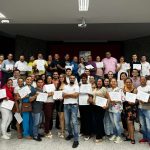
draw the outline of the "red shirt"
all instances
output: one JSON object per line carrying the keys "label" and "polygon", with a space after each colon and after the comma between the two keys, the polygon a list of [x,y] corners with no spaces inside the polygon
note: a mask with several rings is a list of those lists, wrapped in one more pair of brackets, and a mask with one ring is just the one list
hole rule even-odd
{"label": "red shirt", "polygon": [[14,94],[13,96],[14,88],[12,87],[8,88],[6,84],[5,86],[4,84],[3,89],[7,90],[6,91],[6,96],[7,96],[9,100],[14,101]]}

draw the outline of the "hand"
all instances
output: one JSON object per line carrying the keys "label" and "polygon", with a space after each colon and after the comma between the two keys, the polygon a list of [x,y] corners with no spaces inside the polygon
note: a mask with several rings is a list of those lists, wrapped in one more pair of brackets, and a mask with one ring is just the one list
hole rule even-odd
{"label": "hand", "polygon": [[131,102],[127,102],[131,105],[134,105],[136,103]]}
{"label": "hand", "polygon": [[18,109],[15,111],[18,113],[20,113],[20,110]]}

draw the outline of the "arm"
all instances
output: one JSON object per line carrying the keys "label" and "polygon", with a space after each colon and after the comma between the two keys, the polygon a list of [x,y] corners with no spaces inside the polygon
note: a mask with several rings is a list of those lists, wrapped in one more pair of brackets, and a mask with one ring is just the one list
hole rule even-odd
{"label": "arm", "polygon": [[79,94],[80,93],[74,92],[76,93],[70,94],[64,93],[63,96],[63,98],[67,99],[70,98],[78,98]]}

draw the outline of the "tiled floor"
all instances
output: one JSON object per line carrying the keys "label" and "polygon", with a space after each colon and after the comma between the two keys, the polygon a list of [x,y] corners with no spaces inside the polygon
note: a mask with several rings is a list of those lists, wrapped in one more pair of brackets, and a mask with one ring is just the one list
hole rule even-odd
{"label": "tiled floor", "polygon": [[[24,140],[26,139],[19,140],[16,138],[16,134],[14,131],[11,140],[4,140],[0,139],[0,150],[68,150],[72,149],[72,142],[70,141],[66,141],[57,137],[57,131],[55,130],[53,130],[53,138],[51,139],[45,138],[44,137],[42,142],[38,142],[31,140]],[[137,132],[136,133],[136,143],[137,144],[133,145],[128,142],[123,142],[119,144],[116,144],[107,140],[107,139],[101,143],[97,145],[93,142],[94,140],[94,138],[92,138],[88,141],[84,141],[83,137],[80,137],[80,144],[77,150],[150,150],[150,146],[149,148],[148,144],[139,144],[137,140],[141,138],[141,134]]]}

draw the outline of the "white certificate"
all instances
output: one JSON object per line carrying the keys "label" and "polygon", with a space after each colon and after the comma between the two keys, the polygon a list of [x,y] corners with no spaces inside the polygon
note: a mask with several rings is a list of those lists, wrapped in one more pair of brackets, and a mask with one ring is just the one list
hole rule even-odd
{"label": "white certificate", "polygon": [[19,124],[23,121],[23,119],[20,114],[21,113],[15,113],[14,116]]}
{"label": "white certificate", "polygon": [[122,64],[122,68],[126,69],[127,70],[131,69],[130,68],[130,64],[128,63],[124,63],[126,64]]}
{"label": "white certificate", "polygon": [[121,101],[121,93],[119,92],[109,92],[109,94],[111,101]]}
{"label": "white certificate", "polygon": [[104,68],[104,66],[103,62],[96,62],[96,67],[99,68]]}
{"label": "white certificate", "polygon": [[53,99],[55,99],[53,100],[63,99],[62,92],[63,91],[54,91]]}
{"label": "white certificate", "polygon": [[92,93],[92,89],[91,84],[81,84],[80,89],[80,93],[86,93],[91,94]]}
{"label": "white certificate", "polygon": [[31,91],[29,87],[27,86],[22,87],[19,91],[18,89],[18,92],[21,98],[23,98],[29,94],[31,93]]}
{"label": "white certificate", "polygon": [[91,65],[87,65],[86,68],[90,70],[90,69],[94,69],[95,68]]}
{"label": "white certificate", "polygon": [[46,84],[48,85],[44,85],[43,90],[45,92],[49,93],[50,92],[54,92],[55,90],[56,89],[54,84]]}
{"label": "white certificate", "polygon": [[133,69],[141,70],[141,64],[133,64]]}
{"label": "white certificate", "polygon": [[69,69],[68,68],[72,70],[73,70],[73,66],[65,66],[65,69]]}
{"label": "white certificate", "polygon": [[40,71],[45,71],[44,60],[37,60],[37,69]]}
{"label": "white certificate", "polygon": [[14,101],[8,100],[3,100],[3,103],[2,101],[1,107],[11,110],[12,110],[12,109],[14,105]]}
{"label": "white certificate", "polygon": [[17,69],[21,71],[27,71],[27,65],[25,64],[19,64]]}
{"label": "white certificate", "polygon": [[86,94],[79,94],[79,105],[89,105],[88,100],[89,96]]}
{"label": "white certificate", "polygon": [[14,69],[14,65],[12,64],[6,64],[6,70],[13,70]]}
{"label": "white certificate", "polygon": [[126,92],[125,100],[129,102],[135,103],[137,96],[136,94],[132,93]]}
{"label": "white certificate", "polygon": [[96,96],[95,103],[97,106],[104,107],[107,105],[107,99],[99,96]]}
{"label": "white certificate", "polygon": [[147,103],[149,99],[150,95],[147,93],[140,91],[138,91],[137,95],[137,99]]}
{"label": "white certificate", "polygon": [[36,101],[45,102],[46,102],[48,97],[48,93],[38,93],[38,95]]}
{"label": "white certificate", "polygon": [[14,87],[18,86],[18,82],[17,79],[15,80],[13,80],[13,87]]}
{"label": "white certificate", "polygon": [[0,99],[6,98],[7,97],[6,94],[6,89],[1,89],[0,92]]}
{"label": "white certificate", "polygon": [[32,70],[32,66],[27,66],[27,71],[31,72]]}
{"label": "white certificate", "polygon": [[124,81],[123,80],[119,80],[117,81],[118,85],[119,88],[123,88],[124,86]]}

